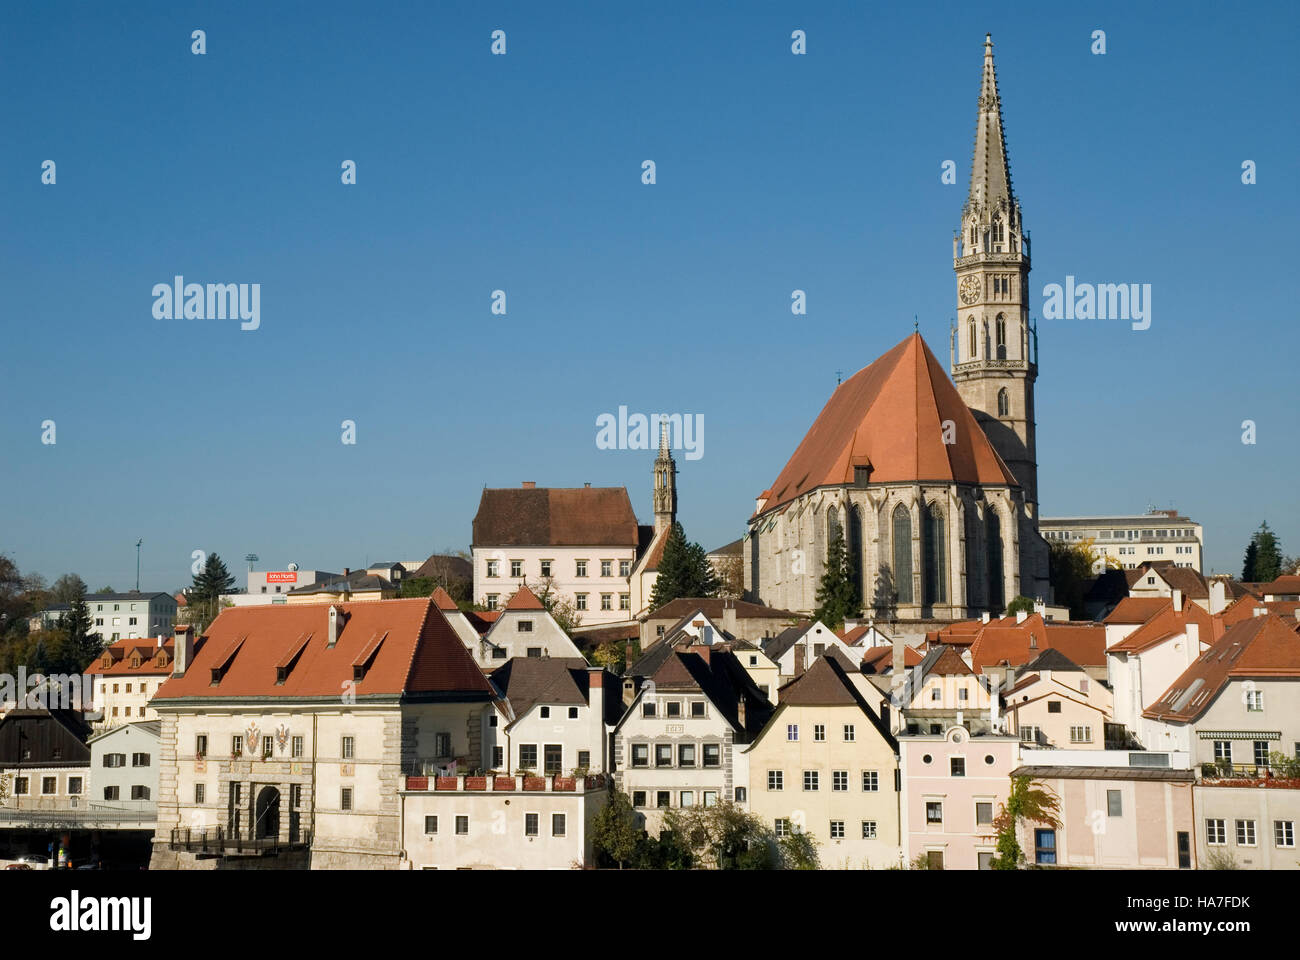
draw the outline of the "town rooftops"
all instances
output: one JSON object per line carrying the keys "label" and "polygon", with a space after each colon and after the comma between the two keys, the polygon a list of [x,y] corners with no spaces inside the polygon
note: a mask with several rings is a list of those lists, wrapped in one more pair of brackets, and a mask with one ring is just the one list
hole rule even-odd
{"label": "town rooftops", "polygon": [[[860,667],[863,673],[881,673],[892,672],[893,666],[893,646],[879,646],[865,649]],[[909,644],[903,644],[903,668],[909,668],[919,666],[923,660],[922,654]]]}
{"label": "town rooftops", "polygon": [[879,716],[870,706],[848,675],[843,663],[837,656],[828,655],[817,659],[803,674],[781,687],[778,696],[778,714],[788,706],[850,706],[858,708],[865,714],[881,736],[897,752],[897,743]]}
{"label": "town rooftops", "polygon": [[1105,624],[1141,624],[1145,622],[1162,609],[1170,604],[1169,598],[1163,597],[1124,597],[1104,619]]}
{"label": "town rooftops", "polygon": [[[358,698],[404,698],[464,700],[491,699],[493,689],[431,597],[351,603],[228,607],[212,623],[184,676],[166,680],[150,703],[163,709],[171,702],[208,699],[281,700],[304,699],[341,701],[345,693]],[[337,610],[337,639],[330,645],[330,613]]]}
{"label": "town rooftops", "polygon": [[1181,611],[1175,611],[1170,598],[1160,598],[1165,601],[1160,609],[1122,640],[1108,649],[1113,653],[1141,653],[1173,637],[1186,634],[1189,622],[1197,625],[1201,642],[1209,643],[1222,633],[1222,621],[1213,617],[1197,604],[1185,602]]}
{"label": "town rooftops", "polygon": [[545,606],[536,595],[526,584],[522,584],[519,588],[511,597],[504,608],[504,612],[517,611],[545,611]]}
{"label": "town rooftops", "polygon": [[349,592],[372,592],[398,589],[390,580],[377,574],[370,574],[365,570],[355,570],[341,576],[334,577],[298,587],[287,592],[291,595],[302,596],[320,593],[342,593],[345,589]]}
{"label": "town rooftops", "polygon": [[1016,777],[1025,776],[1034,779],[1084,779],[1195,782],[1195,773],[1189,769],[1160,768],[1124,766],[1118,767],[1100,767],[1033,765],[1025,765],[1013,770],[1009,776]]}
{"label": "town rooftops", "polygon": [[[930,482],[956,482],[1017,488],[1018,484],[997,453],[941,365],[918,334],[913,334],[838,386],[778,476],[752,519],[765,516],[818,487],[867,483]],[[955,442],[945,443],[944,420],[956,423]]]}
{"label": "town rooftops", "polygon": [[1082,668],[1076,664],[1060,651],[1054,648],[1049,648],[1021,669],[1023,672],[1040,671],[1082,672]]}
{"label": "town rooftops", "polygon": [[[974,637],[970,644],[973,667],[978,673],[989,667],[1004,665],[1018,667],[1027,664],[1047,648],[1057,648],[1072,662],[1085,667],[1100,667],[1106,664],[1105,641],[1105,626],[1099,623],[1045,621],[1040,614],[1031,614],[1017,624],[1015,615],[983,624],[977,622]],[[941,630],[940,639],[947,639]]]}
{"label": "town rooftops", "polygon": [[435,606],[440,610],[446,612],[458,611],[458,606],[450,595],[442,586],[438,586],[430,596]]}
{"label": "town rooftops", "polygon": [[1195,720],[1213,703],[1230,679],[1300,679],[1300,636],[1292,625],[1272,613],[1237,623],[1229,627],[1218,640],[1181,674],[1164,694],[1142,713],[1148,719],[1187,722]]}
{"label": "town rooftops", "polygon": [[1278,596],[1296,595],[1300,593],[1300,575],[1282,575],[1271,582],[1262,585],[1261,589],[1265,595]]}
{"label": "town rooftops", "polygon": [[[587,705],[590,701],[590,672],[587,662],[580,658],[516,657],[509,660],[491,674],[491,680],[509,702],[517,721],[537,705]],[[602,682],[608,694],[605,698],[606,723],[615,723],[622,714],[622,703],[614,686],[612,677],[605,677]]]}
{"label": "town rooftops", "polygon": [[473,546],[613,546],[636,548],[639,542],[638,525],[625,487],[541,488],[528,486],[520,488],[484,489],[473,523]]}
{"label": "town rooftops", "polygon": [[148,592],[130,591],[125,593],[105,593],[87,594],[85,599],[88,604],[109,601],[153,601],[160,597],[170,600],[174,599],[169,593],[161,592]]}
{"label": "town rooftops", "polygon": [[168,636],[159,646],[157,641],[147,638],[116,641],[106,646],[102,651],[84,670],[86,674],[109,676],[146,676],[165,675],[171,672],[174,653],[174,639]]}
{"label": "town rooftops", "polygon": [[673,600],[650,612],[647,619],[669,619],[677,621],[698,611],[703,613],[711,620],[721,625],[724,608],[734,608],[736,619],[766,619],[795,622],[803,618],[795,612],[773,608],[738,599],[710,598],[691,598],[681,597]]}

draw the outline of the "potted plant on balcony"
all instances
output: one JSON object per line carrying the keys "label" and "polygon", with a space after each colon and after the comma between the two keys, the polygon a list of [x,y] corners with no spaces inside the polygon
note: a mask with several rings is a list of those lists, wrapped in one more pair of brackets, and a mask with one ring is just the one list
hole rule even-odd
{"label": "potted plant on balcony", "polygon": [[553,790],[571,791],[576,789],[576,781],[578,777],[583,775],[584,768],[575,768],[572,774],[567,777],[557,773],[553,779]]}

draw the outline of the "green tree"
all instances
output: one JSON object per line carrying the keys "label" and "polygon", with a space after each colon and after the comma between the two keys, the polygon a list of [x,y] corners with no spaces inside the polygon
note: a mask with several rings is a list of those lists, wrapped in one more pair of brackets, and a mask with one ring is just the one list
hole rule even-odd
{"label": "green tree", "polygon": [[96,592],[96,594],[111,594],[116,592],[114,588],[110,585],[99,588]]}
{"label": "green tree", "polygon": [[807,829],[796,832],[792,832],[779,840],[779,853],[783,869],[792,870],[816,870],[821,868],[817,850],[818,842]]}
{"label": "green tree", "polygon": [[187,598],[190,611],[189,617],[196,630],[200,634],[204,632],[220,611],[220,594],[232,592],[235,584],[235,577],[230,574],[221,558],[215,552],[208,555],[200,572],[195,574]]}
{"label": "green tree", "polygon": [[604,667],[612,672],[622,675],[626,668],[626,660],[627,642],[607,640],[602,642],[588,652],[587,658],[592,665]]}
{"label": "green tree", "polygon": [[612,795],[608,804],[594,818],[592,829],[592,845],[597,857],[623,868],[630,865],[636,867],[641,857],[645,855],[646,834],[627,794],[616,790]]}
{"label": "green tree", "polygon": [[839,630],[848,617],[859,615],[861,608],[861,598],[856,576],[842,535],[837,533],[828,546],[826,572],[822,575],[816,595],[816,599],[819,605],[814,614],[814,618],[824,623],[833,631]]}
{"label": "green tree", "polygon": [[1072,619],[1085,619],[1084,599],[1088,584],[1093,575],[1093,568],[1099,558],[1093,548],[1093,539],[1085,539],[1077,542],[1050,541],[1049,546],[1049,579],[1054,593],[1055,603],[1068,607]]}
{"label": "green tree", "polygon": [[1268,583],[1285,573],[1285,563],[1277,537],[1265,521],[1253,535],[1247,547],[1244,560],[1242,580],[1248,582]]}
{"label": "green tree", "polygon": [[1034,601],[1030,598],[1021,595],[1017,595],[1007,606],[1004,616],[1012,616],[1021,611],[1025,612],[1032,615],[1034,612]]}
{"label": "green tree", "polygon": [[51,588],[52,600],[56,603],[73,603],[75,599],[80,598],[84,601],[88,588],[84,581],[75,573],[67,573],[57,578]]}
{"label": "green tree", "polygon": [[721,585],[704,549],[697,543],[687,541],[681,522],[674,522],[665,543],[650,601],[651,608],[656,609],[680,597],[700,598],[716,596]]}
{"label": "green tree", "polygon": [[992,823],[997,833],[997,854],[989,864],[993,870],[1017,870],[1025,859],[1017,834],[1018,826],[1023,822],[1042,824],[1054,828],[1059,828],[1059,799],[1039,783],[1026,776],[1013,777],[1007,800]]}
{"label": "green tree", "polygon": [[685,838],[699,864],[722,870],[766,870],[778,868],[781,864],[775,839],[771,832],[758,817],[729,802],[700,806],[669,811],[664,822],[676,838]]}
{"label": "green tree", "polygon": [[544,577],[535,587],[530,587],[551,616],[565,633],[570,635],[582,623],[582,614],[577,608],[574,600],[560,591],[556,585],[554,577]]}
{"label": "green tree", "polygon": [[83,589],[82,593],[73,597],[70,611],[60,618],[59,626],[66,636],[64,655],[67,672],[83,672],[101,652],[103,645],[99,637],[92,632],[93,623]]}

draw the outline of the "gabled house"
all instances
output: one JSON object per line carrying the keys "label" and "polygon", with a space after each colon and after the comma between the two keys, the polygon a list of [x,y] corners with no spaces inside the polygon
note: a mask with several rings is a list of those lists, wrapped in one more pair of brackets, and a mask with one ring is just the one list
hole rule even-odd
{"label": "gabled house", "polygon": [[771,714],[771,706],[732,651],[702,644],[680,647],[665,643],[641,658],[624,676],[623,699],[626,710],[613,732],[615,781],[619,789],[628,794],[651,832],[660,830],[663,810],[737,800],[736,788],[743,790],[747,781],[735,774],[736,749],[750,742]]}
{"label": "gabled house", "polygon": [[403,774],[423,775],[483,767],[482,709],[498,695],[430,597],[343,604],[290,604],[227,608],[214,620],[200,645],[187,632],[178,632],[172,674],[152,700],[162,722],[158,815],[152,863],[157,868],[193,867],[200,857],[273,856],[278,864],[327,868],[397,868],[404,863],[401,792]]}
{"label": "gabled house", "polygon": [[782,685],[800,676],[829,649],[838,649],[852,660],[856,656],[860,657],[860,652],[820,621],[802,620],[767,641],[763,648],[765,654],[779,666]]}
{"label": "gabled house", "polygon": [[901,858],[897,741],[851,677],[837,651],[817,659],[808,670],[782,687],[775,712],[743,753],[748,771],[747,807],[781,837],[793,831],[808,831],[816,839],[822,867],[832,869],[860,869],[896,866]]}
{"label": "gabled house", "polygon": [[90,761],[91,752],[86,742],[91,730],[81,714],[75,710],[25,706],[11,710],[0,718],[0,775],[9,778],[9,796],[3,803],[6,818],[20,816],[21,811],[70,811],[83,805],[89,789]]}
{"label": "gabled house", "polygon": [[1111,722],[1113,703],[1111,692],[1102,682],[1095,680],[1058,650],[1050,648],[1018,671],[1014,685],[1002,693],[1008,732],[1018,735],[1025,745],[1088,750],[1101,750],[1107,747],[1107,724]]}
{"label": "gabled house", "polygon": [[1040,613],[1028,614],[1021,612],[1011,616],[978,625],[970,643],[972,669],[995,678],[1002,687],[1010,686],[1014,681],[1015,671],[1031,661],[1047,648],[1057,649],[1096,680],[1107,679],[1107,664],[1105,648],[1105,630],[1103,624],[1045,620]]}
{"label": "gabled house", "polygon": [[99,729],[158,718],[149,705],[149,700],[171,673],[174,645],[173,638],[159,636],[153,641],[120,640],[109,645],[83,671],[93,677],[94,701],[102,711],[94,726]]}
{"label": "gabled house", "polygon": [[767,640],[801,619],[798,614],[788,610],[772,608],[743,600],[723,598],[695,598],[681,597],[648,612],[641,626],[641,649],[645,650],[669,633],[681,620],[702,612],[713,623],[732,636],[745,639],[760,646]]}
{"label": "gabled house", "polygon": [[161,720],[150,720],[118,725],[89,738],[91,765],[87,806],[90,810],[133,811],[152,821],[156,810],[159,777]]}
{"label": "gabled house", "polygon": [[632,665],[632,671],[652,669],[651,664],[658,664],[670,649],[682,649],[698,645],[732,652],[765,698],[774,701],[780,682],[779,666],[761,646],[738,637],[721,627],[702,609],[695,609],[670,626],[661,637],[644,650],[640,659]]}
{"label": "gabled house", "polygon": [[510,599],[478,643],[475,658],[482,668],[492,669],[515,657],[581,658],[581,652],[547,610],[539,598],[526,585],[522,585]]}
{"label": "gabled house", "polygon": [[977,674],[971,667],[971,651],[940,643],[930,648],[918,666],[912,671],[909,684],[904,688],[903,699],[906,727],[909,733],[941,734],[953,725],[965,725],[974,732],[990,731],[997,716],[996,694],[990,692],[990,679]]}

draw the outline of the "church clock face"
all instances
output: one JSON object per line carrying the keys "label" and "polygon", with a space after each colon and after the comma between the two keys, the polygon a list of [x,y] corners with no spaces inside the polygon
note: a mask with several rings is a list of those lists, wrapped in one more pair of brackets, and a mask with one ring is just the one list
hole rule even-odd
{"label": "church clock face", "polygon": [[972,304],[978,299],[980,290],[980,283],[978,278],[972,275],[968,275],[961,280],[959,286],[959,292],[962,303],[968,305]]}

